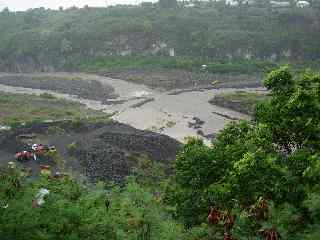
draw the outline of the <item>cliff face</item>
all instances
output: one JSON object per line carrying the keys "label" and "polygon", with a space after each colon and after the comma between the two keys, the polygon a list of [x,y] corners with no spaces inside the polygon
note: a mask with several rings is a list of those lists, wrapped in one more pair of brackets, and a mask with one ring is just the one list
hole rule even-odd
{"label": "cliff face", "polygon": [[[34,46],[34,42],[26,42],[30,47],[35,49],[27,52],[19,52],[19,45],[15,46],[15,48],[10,50],[6,50],[2,52],[0,47],[0,71],[5,72],[27,73],[38,72],[53,72],[71,70],[76,70],[78,64],[89,59],[109,57],[119,56],[120,57],[143,56],[156,56],[160,55],[165,56],[175,56],[175,50],[164,42],[155,40],[155,41],[147,39],[151,36],[142,36],[138,33],[128,33],[129,36],[124,35],[114,36],[115,39],[109,42],[104,42],[105,46],[101,46],[102,43],[79,43],[78,40],[70,41],[70,46],[74,46],[79,45],[75,49],[71,48],[69,52],[59,52],[61,51],[60,47],[52,46],[48,45],[51,43],[45,41],[40,45]],[[57,43],[54,45],[61,45],[64,39],[61,40],[57,39]],[[92,45],[88,46],[88,44],[99,44],[96,46]],[[37,38],[41,36],[34,36]]]}
{"label": "cliff face", "polygon": [[25,54],[17,56],[11,57],[13,56],[9,56],[14,53],[7,53],[9,54],[8,58],[7,56],[1,56],[3,54],[0,54],[0,67],[0,71],[5,72],[23,73],[42,72],[53,72],[58,71],[63,69],[64,61],[63,59],[55,58],[50,58],[50,56],[44,57],[43,57],[36,55],[33,56],[29,54]]}

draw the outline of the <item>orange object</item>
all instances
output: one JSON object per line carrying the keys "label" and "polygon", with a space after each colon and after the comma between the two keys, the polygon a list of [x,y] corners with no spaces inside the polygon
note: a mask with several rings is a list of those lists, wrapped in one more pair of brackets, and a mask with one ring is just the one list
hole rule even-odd
{"label": "orange object", "polygon": [[40,174],[44,176],[51,176],[51,172],[50,167],[49,165],[40,165]]}
{"label": "orange object", "polygon": [[50,170],[50,165],[40,165],[40,169],[43,170]]}

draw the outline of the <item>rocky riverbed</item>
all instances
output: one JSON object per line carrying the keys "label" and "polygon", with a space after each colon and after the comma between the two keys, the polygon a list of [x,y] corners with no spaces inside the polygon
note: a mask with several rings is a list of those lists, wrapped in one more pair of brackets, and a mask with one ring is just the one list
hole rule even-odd
{"label": "rocky riverbed", "polygon": [[[39,94],[48,92],[60,98],[64,98],[80,102],[95,110],[100,110],[113,115],[113,119],[119,122],[127,124],[141,130],[149,130],[167,135],[184,143],[186,137],[193,136],[197,136],[209,141],[209,137],[203,136],[213,136],[219,132],[227,123],[235,119],[251,119],[248,115],[232,110],[210,104],[209,102],[215,95],[226,92],[232,92],[238,90],[233,88],[223,88],[215,89],[199,88],[179,89],[172,91],[163,91],[149,88],[149,87],[118,79],[113,79],[94,75],[82,74],[71,74],[71,76],[83,79],[89,79],[102,85],[113,89],[114,93],[117,97],[106,95],[102,99],[96,100],[81,97],[49,90],[37,89],[37,84],[33,88],[6,86],[8,85],[0,85],[0,91],[19,93],[32,93]],[[190,127],[195,123],[195,119],[199,119],[202,123],[199,128]],[[254,91],[259,90],[259,88],[242,88],[241,91]],[[68,77],[69,73],[59,73],[60,76]]]}
{"label": "rocky riverbed", "polygon": [[87,76],[85,77],[79,75],[73,74],[62,74],[64,73],[56,74],[8,74],[2,73],[0,76],[0,84],[16,87],[32,88],[36,89],[45,90],[50,90],[59,93],[73,95],[77,96],[81,98],[93,100],[102,101],[109,98],[115,98],[116,96],[113,87],[107,84],[103,84]]}

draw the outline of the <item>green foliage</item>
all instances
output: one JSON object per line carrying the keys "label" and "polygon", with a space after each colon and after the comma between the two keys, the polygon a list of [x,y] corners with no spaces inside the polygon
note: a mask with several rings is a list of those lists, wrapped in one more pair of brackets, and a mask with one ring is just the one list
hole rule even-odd
{"label": "green foliage", "polygon": [[296,147],[300,149],[304,147],[318,149],[320,140],[318,132],[320,127],[319,125],[320,113],[320,77],[318,74],[314,74],[307,72],[294,80],[288,68],[281,68],[281,69],[270,74],[265,81],[266,86],[271,92],[273,97],[267,102],[261,104],[257,109],[256,115],[257,121],[267,125],[271,132],[273,137],[273,142],[278,144],[282,147],[290,154]]}
{"label": "green foliage", "polygon": [[[178,3],[174,0],[162,0],[157,4],[142,4],[138,6],[126,6],[122,5],[105,8],[85,8],[81,9],[73,8],[58,11],[42,9],[34,9],[24,12],[13,13],[4,11],[0,13],[0,70],[5,71],[19,70],[27,65],[42,71],[48,69],[69,70],[80,69],[88,71],[110,71],[114,68],[126,69],[130,68],[139,69],[145,62],[151,69],[150,58],[157,66],[165,65],[171,68],[177,68],[177,62],[182,62],[174,58],[157,56],[168,56],[168,48],[174,48],[177,55],[190,60],[185,62],[193,62],[193,68],[199,68],[205,61],[210,72],[233,73],[271,70],[270,66],[274,67],[273,61],[298,62],[298,68],[307,61],[313,62],[319,58],[319,24],[318,20],[319,8],[314,8],[291,11],[271,11],[266,5],[256,6],[247,6],[242,4],[241,8],[228,7],[220,1],[194,3],[196,7],[185,7],[185,3]],[[160,45],[164,42],[167,47],[156,52],[154,45]]]}
{"label": "green foliage", "polygon": [[187,57],[147,56],[99,56],[97,57],[81,58],[74,59],[69,63],[65,67],[77,70],[95,73],[108,73],[135,70],[145,70],[149,71],[173,69],[184,70],[194,72],[199,72],[202,64],[207,64],[207,71],[210,73],[215,73],[224,74],[229,73],[233,74],[238,73],[249,74],[255,72],[265,72],[274,68],[278,65],[269,61],[250,60],[240,59],[231,60],[227,61],[223,60],[197,57]]}
{"label": "green foliage", "polygon": [[40,97],[47,99],[53,99],[57,98],[53,95],[49,93],[44,93],[40,94]]}
{"label": "green foliage", "polygon": [[256,107],[258,104],[266,100],[267,100],[268,96],[266,94],[258,92],[254,92],[236,91],[237,92],[229,93],[224,93],[216,95],[210,102],[211,104],[216,105],[235,110],[236,111],[252,115],[254,115]]}
{"label": "green foliage", "polygon": [[[256,238],[259,230],[270,230],[275,226],[276,231],[285,239],[298,239],[303,236],[309,239],[319,235],[317,231],[311,230],[319,220],[318,202],[320,162],[319,153],[319,140],[320,123],[319,108],[320,104],[319,91],[319,75],[307,72],[295,79],[288,68],[281,68],[269,74],[265,82],[266,87],[270,90],[270,98],[258,106],[256,120],[253,126],[245,122],[233,123],[227,126],[212,143],[212,147],[208,147],[198,140],[191,140],[184,148],[178,156],[175,163],[176,193],[175,198],[171,198],[171,204],[175,204],[177,217],[182,219],[188,227],[194,226],[194,231],[201,235],[200,239],[207,239],[208,229],[204,227],[199,228],[200,224],[205,222],[209,207],[215,207],[222,210],[227,209],[237,215],[237,220],[233,230],[235,235],[241,239]],[[264,198],[268,206],[263,208],[256,202]],[[261,215],[257,212],[259,208],[268,210],[265,215]]]}
{"label": "green foliage", "polygon": [[[123,186],[108,186],[101,183],[95,186],[83,186],[66,176],[60,179],[43,177],[39,180],[24,181],[19,169],[11,168],[1,172],[0,183],[0,196],[3,200],[0,210],[0,234],[3,239],[130,239],[182,239],[199,240],[222,239],[227,231],[239,239],[267,239],[260,234],[275,232],[284,239],[317,239],[320,234],[318,230],[320,218],[320,168],[319,135],[320,129],[319,104],[319,75],[308,71],[295,79],[288,68],[282,68],[269,74],[265,82],[271,97],[257,107],[255,122],[233,122],[226,126],[212,142],[212,146],[208,146],[198,139],[190,139],[178,155],[174,165],[174,174],[166,180],[166,169],[146,157],[142,158],[132,175]],[[39,208],[32,208],[32,202],[40,188],[50,189],[50,193],[45,199],[45,204]],[[208,223],[208,212],[211,208],[217,209],[221,215],[218,224]],[[228,216],[235,216],[235,222],[229,231],[226,224]],[[80,130],[83,126],[79,118],[73,126]]]}
{"label": "green foliage", "polygon": [[293,81],[293,77],[290,72],[288,67],[283,67],[278,70],[272,71],[267,77],[264,82],[265,87],[273,93],[278,96],[281,95],[290,94],[291,90],[292,92],[294,82]]}
{"label": "green foliage", "polygon": [[[197,189],[201,189],[205,185],[212,181],[210,178],[210,174],[211,169],[215,168],[216,162],[212,160],[213,156],[210,151],[210,149],[206,146],[204,144],[201,140],[195,139],[191,139],[184,147],[184,148],[177,157],[177,160],[175,165],[176,171],[177,183],[183,187],[191,187]],[[216,176],[211,176],[212,177]]]}
{"label": "green foliage", "polygon": [[107,115],[103,113],[103,114],[99,115],[101,114],[95,115],[93,114],[92,116],[88,116],[86,120],[88,122],[93,124],[100,123],[108,123],[112,121],[111,116],[112,115]]}
{"label": "green foliage", "polygon": [[98,118],[105,115],[104,113],[96,111],[91,110],[87,108],[83,105],[72,101],[68,101],[60,99],[53,97],[49,94],[39,96],[31,94],[16,94],[0,92],[0,107],[1,111],[0,118],[0,124],[8,125],[12,127],[16,127],[24,123],[41,122],[47,120],[59,120],[81,118],[86,118],[88,115],[94,117]]}
{"label": "green foliage", "polygon": [[233,165],[232,180],[234,181],[233,186],[235,186],[234,195],[245,205],[251,204],[257,199],[261,196],[267,196],[267,194],[275,194],[281,190],[276,188],[281,186],[281,182],[283,175],[277,163],[277,157],[259,150],[253,153],[249,151],[238,161]]}
{"label": "green foliage", "polygon": [[[57,178],[43,177],[32,182],[26,182],[19,191],[15,189],[16,194],[7,201],[8,207],[0,209],[1,213],[0,218],[0,231],[1,239],[113,239],[141,239],[145,240],[160,239],[172,240],[177,239],[183,239],[184,235],[182,227],[169,218],[164,207],[160,206],[158,202],[151,193],[144,189],[134,181],[130,180],[122,189],[115,187],[106,190],[101,184],[94,190],[88,190],[86,187],[79,184],[69,177]],[[37,208],[32,208],[32,203],[35,199],[35,197],[40,188],[46,188],[51,192],[45,198],[45,203],[41,206]],[[0,189],[3,190],[3,184]],[[2,173],[0,178],[3,179]]]}
{"label": "green foliage", "polygon": [[163,164],[157,162],[152,160],[147,156],[142,156],[139,160],[137,165],[138,166],[133,169],[133,174],[132,174],[135,178],[136,181],[141,185],[145,187],[147,187],[151,190],[155,191],[158,195],[161,191],[161,185],[166,178],[165,168]]}
{"label": "green foliage", "polygon": [[78,143],[74,142],[68,145],[67,146],[67,150],[69,154],[69,155],[73,156],[75,153],[77,149],[77,144]]}
{"label": "green foliage", "polygon": [[2,208],[6,206],[8,201],[15,197],[17,193],[21,190],[22,185],[22,181],[24,176],[21,171],[17,168],[13,167],[9,167],[6,169],[0,169],[0,186],[1,192],[0,190],[1,208]]}
{"label": "green foliage", "polygon": [[304,206],[308,208],[311,214],[311,216],[315,221],[319,221],[320,219],[320,197],[319,192],[315,192],[313,193],[309,193],[308,197],[307,198],[304,202]]}
{"label": "green foliage", "polygon": [[77,131],[81,131],[85,126],[85,121],[83,119],[79,118],[75,118],[74,120],[73,118],[72,125],[73,126],[71,126],[73,130]]}

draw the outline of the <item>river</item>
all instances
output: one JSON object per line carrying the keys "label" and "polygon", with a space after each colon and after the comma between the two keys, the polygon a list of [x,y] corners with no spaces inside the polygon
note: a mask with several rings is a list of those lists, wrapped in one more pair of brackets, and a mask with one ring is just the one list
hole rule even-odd
{"label": "river", "polygon": [[[102,111],[113,114],[113,119],[120,122],[128,124],[139,129],[147,129],[168,135],[184,143],[186,137],[204,135],[213,135],[219,132],[232,119],[243,119],[250,120],[249,116],[232,110],[212,105],[209,102],[215,95],[224,92],[232,92],[240,89],[218,89],[198,91],[181,91],[178,93],[162,91],[148,88],[147,86],[136,84],[122,80],[92,75],[82,74],[77,74],[84,78],[93,79],[105,84],[111,85],[115,89],[115,93],[119,96],[115,99],[108,99],[109,104],[104,104],[100,102],[76,97],[76,96],[58,93],[52,91],[0,85],[0,91],[15,93],[40,94],[45,93],[50,93],[57,97],[78,102],[84,104],[89,108]],[[261,88],[242,88],[241,91],[259,91],[264,90]],[[196,122],[201,120],[202,124],[196,124]]]}

